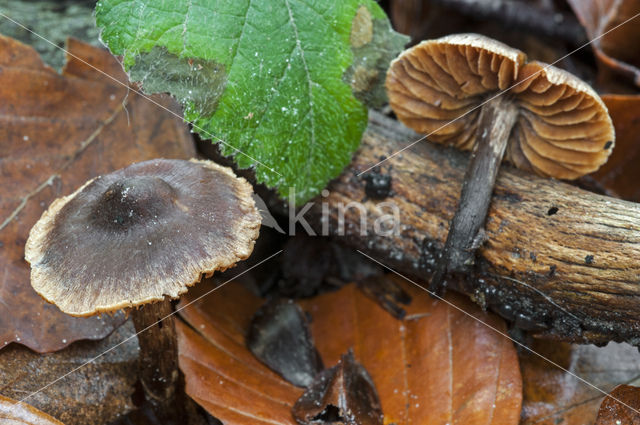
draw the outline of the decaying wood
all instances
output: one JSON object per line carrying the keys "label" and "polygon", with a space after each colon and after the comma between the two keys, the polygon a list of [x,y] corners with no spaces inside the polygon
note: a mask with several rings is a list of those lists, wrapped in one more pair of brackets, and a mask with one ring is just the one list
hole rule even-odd
{"label": "decaying wood", "polygon": [[[637,319],[640,306],[640,205],[587,192],[565,183],[528,174],[503,164],[497,180],[485,227],[487,240],[478,251],[475,270],[463,280],[450,281],[448,286],[470,295],[476,302],[497,312],[522,328],[567,341],[601,343],[613,340],[640,344],[640,323]],[[423,141],[404,151],[370,172],[390,173],[392,177],[392,194],[385,200],[365,200],[365,179],[356,175],[380,160],[407,146],[419,137],[398,123],[373,112],[368,130],[352,163],[330,186],[330,195],[317,199],[308,216],[318,231],[325,229],[334,238],[362,251],[400,272],[426,283],[432,274],[448,233],[448,225],[456,208],[469,155]],[[399,210],[399,225],[394,235],[374,233],[375,225],[380,228],[382,219],[392,213],[392,207],[384,202],[395,204]],[[320,219],[324,209],[329,212],[326,220]],[[364,201],[361,208],[349,203]]]}

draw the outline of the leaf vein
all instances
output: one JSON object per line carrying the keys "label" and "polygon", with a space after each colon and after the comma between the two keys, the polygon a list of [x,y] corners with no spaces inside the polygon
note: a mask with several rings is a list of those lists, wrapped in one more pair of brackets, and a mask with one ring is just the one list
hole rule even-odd
{"label": "leaf vein", "polygon": [[191,11],[192,9],[192,0],[188,0],[187,5],[187,9],[184,22],[183,23],[182,39],[183,43],[183,47],[180,56],[184,55],[184,54],[186,50],[187,40],[186,42],[187,34],[187,28]]}
{"label": "leaf vein", "polygon": [[313,153],[315,149],[316,141],[315,118],[314,109],[314,102],[312,82],[309,70],[303,49],[301,43],[298,28],[294,18],[293,13],[288,0],[284,0],[295,35],[297,48],[300,52],[303,66],[308,82],[308,90],[310,114],[311,136],[308,155],[307,156],[307,161],[304,167],[304,172],[305,180],[309,181],[310,172],[312,161]]}
{"label": "leaf vein", "polygon": [[[282,73],[277,79],[274,84],[273,89],[275,89],[270,96],[268,101],[259,118],[258,117],[258,122],[262,123],[265,116],[269,110],[272,104],[274,99],[277,97],[275,93],[280,86],[280,85],[287,75],[288,67],[285,65],[283,68]],[[290,60],[296,48],[295,45],[288,55]],[[255,137],[256,133],[260,127],[258,126],[253,129],[253,137]]]}

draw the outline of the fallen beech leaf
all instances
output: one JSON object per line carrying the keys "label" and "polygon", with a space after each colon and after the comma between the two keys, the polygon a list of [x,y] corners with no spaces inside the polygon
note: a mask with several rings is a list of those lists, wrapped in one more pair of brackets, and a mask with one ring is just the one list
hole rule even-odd
{"label": "fallen beech leaf", "polygon": [[[36,391],[41,391],[28,397],[26,402],[62,421],[67,425],[101,424],[108,423],[129,412],[134,408],[131,398],[137,378],[138,356],[139,351],[136,337],[123,342],[134,333],[133,324],[127,322],[106,338],[100,341],[80,341],[62,350],[44,356],[36,353],[21,345],[13,344],[0,352],[0,394],[20,400]],[[81,368],[46,388],[42,388],[81,365]],[[117,345],[117,347],[95,360],[83,366],[83,364]]]}
{"label": "fallen beech leaf", "polygon": [[20,403],[15,400],[1,396],[0,397],[0,422],[4,424],[15,425],[63,425],[65,424],[48,415],[25,403]]}
{"label": "fallen beech leaf", "polygon": [[637,136],[640,132],[640,117],[638,113],[640,109],[640,95],[603,95],[602,98],[608,109],[614,125],[616,134],[616,146],[609,159],[594,175],[599,182],[622,198],[634,202],[640,202],[640,187],[638,183],[640,179],[640,168],[638,164],[640,160],[640,141]]}
{"label": "fallen beech leaf", "polygon": [[[449,423],[480,424],[518,424],[520,414],[522,385],[516,352],[511,341],[444,303],[433,299],[424,291],[398,280],[398,284],[413,298],[412,304],[404,307],[406,315],[404,320],[398,320],[351,284],[338,291],[298,302],[310,314],[312,335],[325,365],[333,366],[352,347],[356,358],[364,366],[372,377],[380,397],[386,424],[428,423],[437,425]],[[187,393],[212,414],[226,424],[294,424],[290,410],[302,391],[288,384],[254,358],[245,347],[244,337],[252,315],[262,302],[238,284],[230,283],[223,288],[182,310],[181,315],[191,325],[178,324],[180,365],[186,377]],[[499,330],[506,331],[505,323],[496,316],[484,313],[465,298],[451,294],[449,300]],[[202,284],[190,291],[182,301],[183,305],[211,288]]]}
{"label": "fallen beech leaf", "polygon": [[[524,385],[524,395],[521,425],[581,425],[593,423],[604,395],[597,390],[558,368],[554,367],[536,355],[523,351],[520,356],[521,367]],[[536,340],[531,348],[566,369],[603,390],[608,392],[621,383],[640,385],[640,360],[637,349],[627,344],[610,343],[605,347],[598,347],[591,345],[576,345],[546,340]]]}
{"label": "fallen beech leaf", "polygon": [[[43,301],[29,285],[29,266],[24,260],[24,245],[30,229],[51,201],[74,190],[90,178],[139,161],[160,157],[187,158],[195,154],[192,140],[182,120],[172,116],[82,62],[86,61],[120,81],[128,81],[117,60],[106,51],[71,39],[68,44],[70,55],[66,67],[61,75],[44,64],[33,49],[12,39],[0,36],[0,167],[0,348],[12,342],[19,342],[38,352],[48,352],[58,350],[79,339],[102,339],[124,320],[122,315],[87,318],[73,318],[62,313],[54,306]],[[166,97],[154,97],[156,101],[177,113],[181,112],[175,103]]]}
{"label": "fallen beech leaf", "polygon": [[292,412],[298,423],[323,425],[327,422],[337,422],[346,425],[383,425],[383,415],[375,386],[370,376],[364,367],[356,361],[351,350],[344,354],[337,365],[320,373],[294,406]]}
{"label": "fallen beech leaf", "polygon": [[620,385],[613,390],[603,401],[600,407],[595,425],[605,425],[640,424],[640,388],[627,385]]}
{"label": "fallen beech leaf", "polygon": [[622,23],[640,13],[640,0],[567,0],[571,6],[590,39],[595,39],[592,45],[596,57],[601,64],[608,69],[627,78],[636,85],[640,87],[640,52],[637,47],[640,43],[640,16],[624,24]]}
{"label": "fallen beech leaf", "polygon": [[[264,365],[250,353],[245,344],[245,334],[249,328],[252,315],[263,302],[236,282],[232,282],[179,312],[191,327],[176,320],[179,342],[179,362],[186,379],[186,391],[194,400],[226,425],[259,425],[274,424],[291,425],[296,424],[291,415],[291,408],[303,390],[288,383]],[[203,281],[181,298],[183,305],[212,289]]]}
{"label": "fallen beech leaf", "polygon": [[392,280],[381,274],[370,276],[364,279],[358,280],[356,283],[359,289],[365,294],[373,299],[396,319],[404,319],[406,312],[400,305],[409,305],[412,300],[408,293],[406,292]]}
{"label": "fallen beech leaf", "polygon": [[[403,307],[406,311],[405,319],[399,322],[372,300],[350,285],[341,290],[301,302],[303,308],[312,315],[311,330],[325,365],[335,365],[342,354],[352,347],[357,360],[363,364],[372,377],[379,393],[386,424],[426,423],[431,424],[518,424],[520,414],[522,385],[516,352],[511,341],[443,302],[431,298],[428,293],[400,279],[393,279],[412,297],[412,304]],[[447,300],[501,331],[506,332],[505,323],[496,316],[482,312],[477,306],[466,299],[451,293]]]}

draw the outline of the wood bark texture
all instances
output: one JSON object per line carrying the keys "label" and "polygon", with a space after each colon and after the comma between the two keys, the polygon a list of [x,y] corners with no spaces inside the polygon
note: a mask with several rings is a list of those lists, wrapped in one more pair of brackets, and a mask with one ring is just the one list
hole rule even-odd
{"label": "wood bark texture", "polygon": [[[640,323],[637,319],[640,303],[640,205],[592,193],[553,179],[544,179],[503,164],[498,176],[485,226],[487,241],[478,249],[475,268],[460,279],[450,279],[447,286],[465,293],[482,306],[495,311],[521,328],[545,336],[574,342],[603,344],[611,340],[640,344]],[[417,143],[368,173],[391,173],[391,193],[387,199],[365,199],[365,173],[358,178],[359,173],[407,146],[420,137],[397,122],[372,111],[369,127],[363,138],[361,147],[350,166],[330,186],[329,196],[317,199],[307,216],[317,230],[327,230],[332,237],[362,251],[394,269],[423,283],[428,281],[434,270],[447,237],[449,223],[455,212],[469,155],[425,141]],[[376,222],[379,231],[384,217],[392,213],[392,207],[384,202],[395,204],[399,210],[399,224],[394,232],[375,232]],[[362,201],[361,209],[352,203]]]}

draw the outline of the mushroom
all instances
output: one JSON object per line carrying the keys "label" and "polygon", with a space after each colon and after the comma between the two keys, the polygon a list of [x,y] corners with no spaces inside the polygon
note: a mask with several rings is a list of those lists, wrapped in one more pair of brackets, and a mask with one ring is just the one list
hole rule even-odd
{"label": "mushroom", "polygon": [[614,130],[606,107],[594,90],[581,80],[565,71],[537,62],[526,63],[526,54],[494,40],[477,34],[458,34],[423,42],[407,50],[393,61],[387,74],[386,85],[391,106],[400,121],[419,132],[428,134],[430,140],[473,152],[465,176],[459,204],[450,226],[442,258],[430,284],[431,291],[442,292],[444,275],[450,272],[463,272],[473,265],[476,248],[483,242],[483,227],[502,156],[517,167],[544,176],[562,179],[574,179],[596,170],[608,159],[614,144]]}
{"label": "mushroom", "polygon": [[177,343],[170,299],[176,299],[205,275],[224,270],[249,257],[259,232],[261,217],[254,204],[251,185],[231,171],[210,161],[158,159],[135,164],[89,181],[73,193],[54,201],[31,230],[25,247],[25,258],[31,265],[31,283],[36,292],[68,314],[75,316],[86,316],[132,307],[145,306],[132,311],[132,317],[138,336],[141,353],[141,381],[148,400],[159,410],[174,403],[179,373],[177,365]]}

